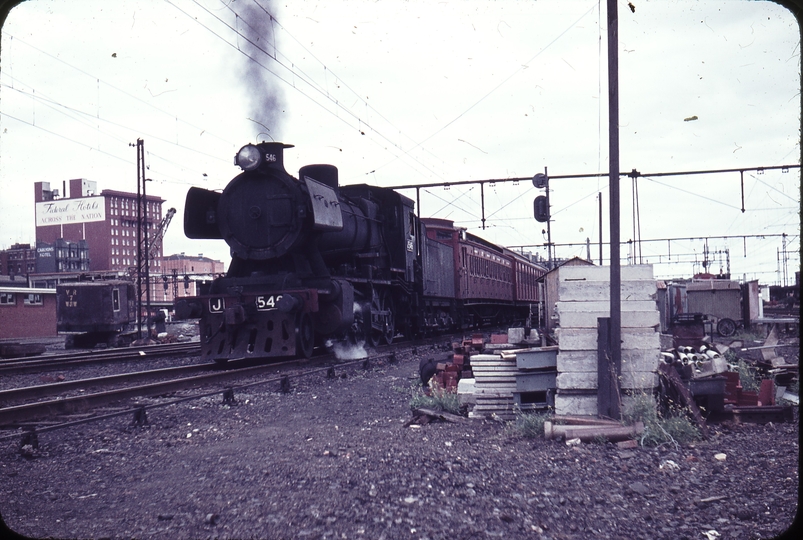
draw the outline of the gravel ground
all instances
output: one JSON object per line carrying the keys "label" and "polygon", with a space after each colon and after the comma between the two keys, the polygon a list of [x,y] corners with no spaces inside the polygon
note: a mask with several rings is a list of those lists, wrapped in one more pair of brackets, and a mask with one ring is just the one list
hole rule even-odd
{"label": "gravel ground", "polygon": [[620,449],[610,444],[586,444],[570,447],[562,442],[523,437],[510,425],[485,419],[404,427],[411,417],[409,402],[417,380],[418,358],[406,357],[396,364],[346,372],[334,380],[319,375],[294,381],[290,394],[278,394],[275,383],[237,394],[234,407],[215,397],[149,411],[149,425],[132,428],[127,417],[39,435],[40,448],[21,456],[17,440],[0,442],[0,513],[9,529],[34,538],[388,538],[496,538],[749,539],[774,537],[790,527],[798,511],[799,477],[799,424],[714,426],[712,440],[685,447]]}

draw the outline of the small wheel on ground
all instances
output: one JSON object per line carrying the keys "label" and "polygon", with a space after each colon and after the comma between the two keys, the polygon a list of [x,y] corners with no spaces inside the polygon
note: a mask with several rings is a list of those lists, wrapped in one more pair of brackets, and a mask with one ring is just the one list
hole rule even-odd
{"label": "small wheel on ground", "polygon": [[717,324],[717,331],[721,336],[725,337],[729,337],[735,334],[736,330],[736,323],[732,319],[724,318],[719,320]]}

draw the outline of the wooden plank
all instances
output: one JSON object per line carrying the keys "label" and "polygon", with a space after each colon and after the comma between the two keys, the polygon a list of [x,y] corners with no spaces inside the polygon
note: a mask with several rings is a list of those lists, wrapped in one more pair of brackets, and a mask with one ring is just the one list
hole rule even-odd
{"label": "wooden plank", "polygon": [[612,357],[611,332],[611,317],[598,318],[597,337],[597,361],[594,381],[584,378],[580,380],[573,381],[569,373],[561,374],[566,376],[561,382],[561,387],[570,388],[581,388],[580,384],[584,383],[591,384],[597,383],[598,387],[597,404],[597,412],[601,415],[613,418],[620,418],[620,385],[621,361],[614,362]]}
{"label": "wooden plank", "polygon": [[693,417],[700,428],[703,435],[706,439],[710,436],[705,420],[702,416],[695,402],[688,389],[681,379],[675,368],[667,364],[661,364],[659,371],[665,378],[675,389],[681,397],[685,404],[689,409]]}

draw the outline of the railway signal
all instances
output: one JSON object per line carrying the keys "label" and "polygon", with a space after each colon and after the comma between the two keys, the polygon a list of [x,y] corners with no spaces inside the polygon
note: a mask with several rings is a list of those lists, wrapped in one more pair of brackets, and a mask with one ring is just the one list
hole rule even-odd
{"label": "railway signal", "polygon": [[550,215],[549,208],[549,204],[546,196],[542,195],[534,198],[534,216],[536,221],[544,223],[549,221]]}
{"label": "railway signal", "polygon": [[535,174],[532,179],[533,184],[536,188],[545,190],[545,195],[540,195],[534,199],[534,216],[537,222],[547,223],[547,245],[549,266],[551,269],[552,263],[551,228],[550,223],[549,178],[545,167],[545,172]]}

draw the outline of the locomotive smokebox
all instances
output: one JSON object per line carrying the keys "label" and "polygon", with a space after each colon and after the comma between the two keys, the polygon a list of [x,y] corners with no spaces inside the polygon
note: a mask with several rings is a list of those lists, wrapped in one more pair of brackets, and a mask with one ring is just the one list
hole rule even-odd
{"label": "locomotive smokebox", "polygon": [[280,257],[304,243],[308,227],[304,227],[308,216],[308,197],[302,185],[285,171],[283,163],[283,149],[292,146],[281,143],[261,143],[257,145],[245,145],[234,160],[244,171],[230,182],[220,196],[216,210],[216,220],[221,236],[230,246],[234,255],[244,260],[268,260]]}

